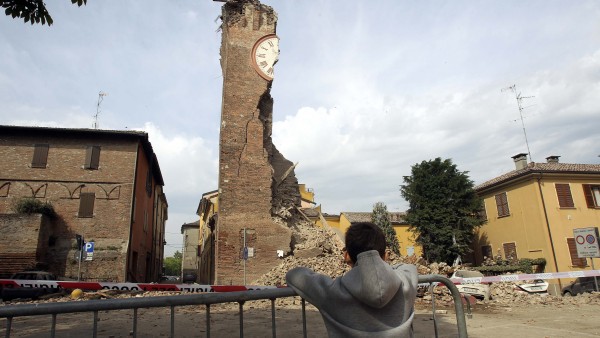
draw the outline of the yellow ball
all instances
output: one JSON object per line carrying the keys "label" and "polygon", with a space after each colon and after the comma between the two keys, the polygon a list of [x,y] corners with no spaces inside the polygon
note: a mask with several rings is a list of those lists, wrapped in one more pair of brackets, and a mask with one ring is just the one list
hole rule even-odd
{"label": "yellow ball", "polygon": [[72,291],[71,296],[72,299],[79,299],[83,295],[83,291],[80,289],[76,289]]}

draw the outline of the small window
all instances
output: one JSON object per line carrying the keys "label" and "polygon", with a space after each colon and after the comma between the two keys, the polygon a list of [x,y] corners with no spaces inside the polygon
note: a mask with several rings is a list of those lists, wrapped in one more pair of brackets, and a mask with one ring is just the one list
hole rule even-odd
{"label": "small window", "polygon": [[86,152],[85,169],[98,169],[99,167],[100,150],[100,146],[89,146]]}
{"label": "small window", "polygon": [[585,196],[586,204],[588,208],[599,208],[600,206],[600,185],[597,185],[583,184],[584,196]]}
{"label": "small window", "polygon": [[574,238],[567,238],[567,242],[571,261],[571,265],[577,267],[586,267],[587,265],[587,259],[585,258],[579,258],[576,245]]}
{"label": "small window", "polygon": [[479,219],[486,221],[488,220],[487,215],[485,204],[482,207],[482,209],[478,211],[478,215]]}
{"label": "small window", "polygon": [[508,193],[504,192],[503,193],[495,195],[496,205],[497,205],[498,217],[502,217],[509,216],[510,214],[508,202],[507,198],[507,194]]}
{"label": "small window", "polygon": [[80,196],[80,203],[78,217],[83,218],[89,218],[93,217],[94,206],[95,198],[95,193],[81,193]]}
{"label": "small window", "polygon": [[559,207],[562,208],[574,208],[574,204],[569,184],[557,183],[556,182],[555,186],[559,203]]}
{"label": "small window", "polygon": [[151,169],[148,169],[147,173],[146,182],[146,189],[147,195],[149,198],[152,194],[152,174]]}
{"label": "small window", "polygon": [[511,261],[517,261],[518,259],[516,247],[516,243],[514,242],[510,242],[508,243],[503,243],[503,248],[505,256],[505,259]]}
{"label": "small window", "polygon": [[34,151],[33,158],[31,166],[33,168],[46,168],[49,146],[48,144],[36,144],[34,147]]}
{"label": "small window", "polygon": [[481,246],[481,250],[482,256],[485,260],[485,258],[493,259],[493,254],[491,245],[483,245],[485,246]]}

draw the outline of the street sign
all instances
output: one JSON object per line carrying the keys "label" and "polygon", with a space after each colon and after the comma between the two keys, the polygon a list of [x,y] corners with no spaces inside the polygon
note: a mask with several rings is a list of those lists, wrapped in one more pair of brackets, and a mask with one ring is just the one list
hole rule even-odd
{"label": "street sign", "polygon": [[577,254],[579,258],[592,257],[600,257],[600,247],[598,241],[599,236],[597,227],[590,227],[584,228],[573,229],[573,233],[576,245],[577,250]]}
{"label": "street sign", "polygon": [[84,249],[86,254],[85,259],[86,261],[90,261],[93,259],[94,249],[94,242],[86,242],[84,246]]}

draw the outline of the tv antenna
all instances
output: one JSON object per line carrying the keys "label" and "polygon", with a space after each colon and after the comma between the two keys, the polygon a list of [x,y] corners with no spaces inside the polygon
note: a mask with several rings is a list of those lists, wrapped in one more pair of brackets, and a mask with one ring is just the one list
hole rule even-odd
{"label": "tv antenna", "polygon": [[101,109],[100,110],[100,105],[103,100],[104,96],[106,96],[109,94],[102,91],[100,91],[97,103],[97,110],[95,115],[94,116],[94,123],[93,125],[94,129],[98,129],[98,117],[100,113]]}
{"label": "tv antenna", "polygon": [[520,92],[517,92],[515,83],[512,86],[508,87],[502,89],[501,92],[504,92],[509,90],[513,92],[517,101],[519,112],[521,122],[524,135],[528,153],[530,161],[533,162],[533,159],[530,150],[527,137],[526,130],[524,123],[524,120],[522,112],[524,108],[522,105],[522,100],[525,99],[532,98],[535,96],[522,96]]}

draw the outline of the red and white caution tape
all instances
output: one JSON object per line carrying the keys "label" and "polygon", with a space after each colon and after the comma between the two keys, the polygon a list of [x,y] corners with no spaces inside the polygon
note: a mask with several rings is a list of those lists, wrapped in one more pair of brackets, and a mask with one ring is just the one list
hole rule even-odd
{"label": "red and white caution tape", "polygon": [[497,282],[507,282],[542,279],[543,280],[565,278],[590,277],[600,276],[600,270],[584,270],[582,271],[558,272],[554,272],[530,274],[520,274],[504,275],[480,277],[460,278],[452,278],[451,280],[456,284],[473,284]]}
{"label": "red and white caution tape", "polygon": [[166,284],[144,283],[121,283],[99,282],[56,281],[38,280],[16,280],[0,279],[0,285],[5,288],[27,287],[32,288],[76,289],[89,290],[87,291],[108,290],[137,291],[174,291],[198,293],[209,292],[224,292],[243,291],[277,288],[276,286],[247,286],[225,285],[211,285],[189,284]]}
{"label": "red and white caution tape", "polygon": [[[218,285],[182,284],[129,283],[91,282],[66,281],[26,280],[20,280],[0,279],[0,285],[5,288],[27,287],[32,288],[77,289],[92,291],[103,290],[142,291],[175,291],[195,293],[245,291],[277,288],[277,286],[252,286]],[[479,277],[467,278],[453,278],[450,280],[457,284],[473,284],[497,282],[506,282],[541,279],[544,280],[562,278],[571,278],[600,276],[600,270],[583,270],[585,271],[555,272],[531,274],[519,274]]]}

